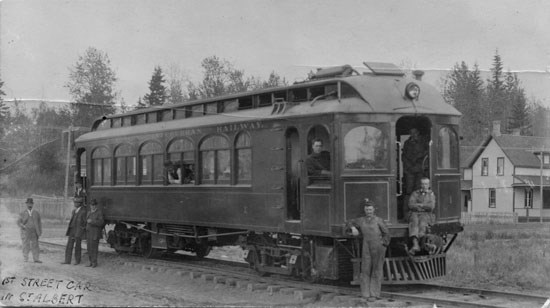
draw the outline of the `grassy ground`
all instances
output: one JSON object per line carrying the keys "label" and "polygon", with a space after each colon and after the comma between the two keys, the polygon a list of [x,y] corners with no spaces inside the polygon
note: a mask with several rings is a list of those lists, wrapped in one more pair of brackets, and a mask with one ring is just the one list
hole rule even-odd
{"label": "grassy ground", "polygon": [[444,279],[446,283],[458,285],[491,289],[497,288],[518,291],[523,291],[538,293],[550,293],[550,226],[537,224],[530,228],[519,228],[515,225],[471,226],[466,226],[466,230],[459,236],[448,253],[447,268],[447,275]]}

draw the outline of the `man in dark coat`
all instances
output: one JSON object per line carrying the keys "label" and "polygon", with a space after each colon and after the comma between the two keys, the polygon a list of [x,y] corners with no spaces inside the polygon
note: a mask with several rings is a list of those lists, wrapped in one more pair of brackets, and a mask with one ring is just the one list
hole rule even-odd
{"label": "man in dark coat", "polygon": [[83,199],[79,197],[75,197],[74,200],[74,210],[73,208],[71,219],[66,232],[66,236],[68,236],[68,241],[66,246],[65,255],[65,261],[60,264],[71,264],[71,260],[73,249],[74,247],[75,265],[80,264],[81,260],[81,240],[85,237],[86,219],[86,210],[83,204]]}
{"label": "man in dark coat", "polygon": [[87,222],[86,226],[87,238],[87,248],[90,262],[88,267],[97,267],[97,260],[99,241],[102,237],[102,230],[104,226],[104,221],[102,212],[98,209],[98,205],[96,199],[92,199],[90,203],[90,210],[87,214]]}
{"label": "man in dark coat", "polygon": [[43,263],[39,259],[39,247],[38,238],[41,236],[42,232],[41,220],[39,212],[33,209],[33,205],[34,203],[32,198],[27,198],[26,203],[27,209],[21,212],[18,219],[17,223],[21,230],[21,234],[23,250],[24,261],[28,263],[28,255],[30,250],[32,250],[33,259],[35,263]]}
{"label": "man in dark coat", "polygon": [[351,229],[351,235],[356,236],[362,235],[363,239],[361,267],[361,292],[363,297],[369,301],[374,301],[380,298],[381,285],[383,277],[383,267],[386,249],[390,242],[390,236],[389,231],[383,219],[374,215],[375,203],[365,197],[360,203],[365,213],[365,216],[353,219],[347,222],[348,229]]}

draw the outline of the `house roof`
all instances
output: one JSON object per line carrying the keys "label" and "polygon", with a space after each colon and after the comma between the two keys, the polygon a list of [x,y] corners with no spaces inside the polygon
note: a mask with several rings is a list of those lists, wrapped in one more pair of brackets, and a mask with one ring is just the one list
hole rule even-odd
{"label": "house roof", "polygon": [[[539,176],[527,175],[514,175],[514,179],[519,181],[512,184],[513,187],[539,187],[541,184],[541,177]],[[547,187],[550,186],[550,177],[546,176],[542,177],[543,186]]]}
{"label": "house roof", "polygon": [[[475,149],[471,155],[467,157],[461,156],[461,168],[471,168],[477,160],[490,141],[494,139],[497,144],[515,167],[519,167],[540,168],[541,160],[534,154],[543,150],[550,153],[550,138],[529,136],[509,135],[501,135],[497,136],[489,135],[482,143],[480,146]],[[463,150],[461,147],[461,155],[463,155]]]}
{"label": "house roof", "polygon": [[534,167],[539,168],[541,163],[540,159],[534,154],[544,149],[545,152],[550,152],[550,138],[528,136],[506,135],[494,136],[494,139],[514,166],[519,167]]}

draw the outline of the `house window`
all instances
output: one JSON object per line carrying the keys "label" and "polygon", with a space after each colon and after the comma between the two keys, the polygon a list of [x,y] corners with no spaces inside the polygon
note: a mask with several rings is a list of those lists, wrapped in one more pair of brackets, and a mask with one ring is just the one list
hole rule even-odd
{"label": "house window", "polygon": [[489,191],[489,208],[495,208],[496,206],[496,190],[494,188],[490,188]]}
{"label": "house window", "polygon": [[501,176],[504,175],[504,157],[498,157],[497,160],[497,175]]}
{"label": "house window", "polygon": [[550,209],[550,190],[547,189],[543,189],[543,204],[542,208],[545,209]]}
{"label": "house window", "polygon": [[489,159],[487,158],[482,158],[481,172],[481,176],[488,176],[488,171]]}
{"label": "house window", "polygon": [[533,208],[533,189],[531,188],[526,188],[525,191],[524,207],[527,208]]}
{"label": "house window", "polygon": [[543,164],[547,165],[550,164],[550,154],[548,153],[544,153],[543,156]]}

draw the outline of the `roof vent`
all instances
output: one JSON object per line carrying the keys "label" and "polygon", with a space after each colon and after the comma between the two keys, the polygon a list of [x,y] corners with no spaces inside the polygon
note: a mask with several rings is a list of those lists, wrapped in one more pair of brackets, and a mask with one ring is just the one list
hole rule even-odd
{"label": "roof vent", "polygon": [[395,65],[391,63],[371,62],[363,62],[363,64],[369,68],[375,75],[401,76],[405,75],[403,71],[398,67]]}
{"label": "roof vent", "polygon": [[332,67],[324,68],[318,68],[316,73],[314,73],[311,77],[311,79],[321,79],[323,78],[342,77],[352,76],[353,72],[358,73],[349,65],[345,65],[341,66]]}

